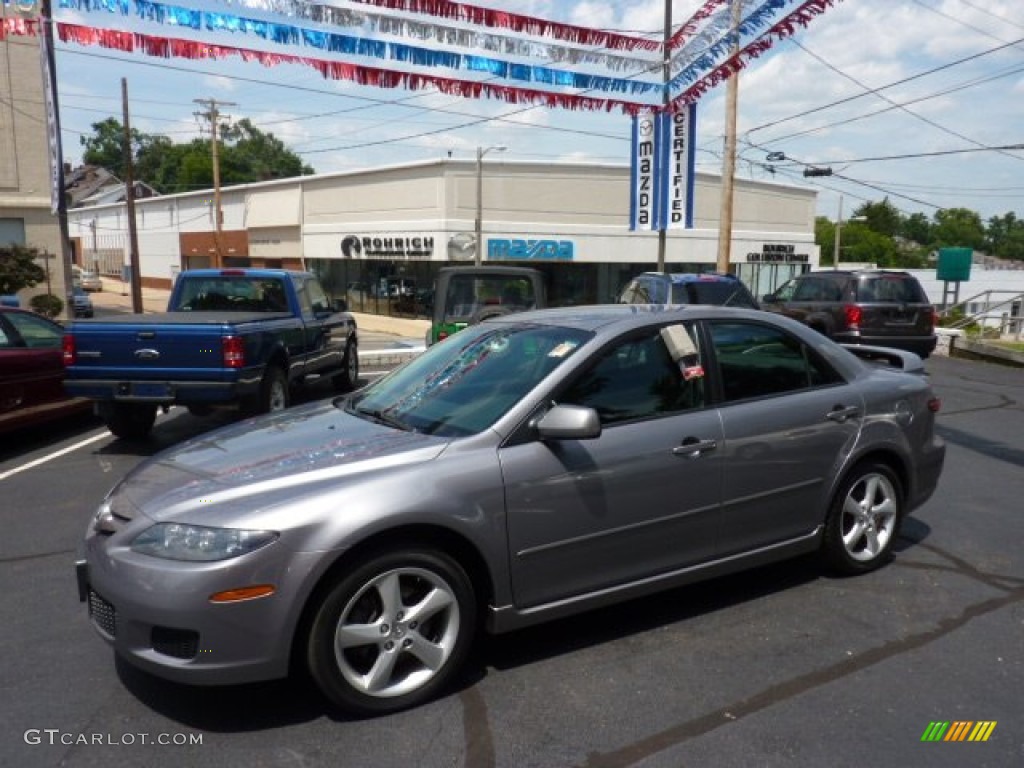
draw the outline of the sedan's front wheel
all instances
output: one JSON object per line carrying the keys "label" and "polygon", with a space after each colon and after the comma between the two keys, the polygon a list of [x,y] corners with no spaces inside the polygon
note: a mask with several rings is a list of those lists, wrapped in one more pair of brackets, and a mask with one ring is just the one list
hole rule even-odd
{"label": "sedan's front wheel", "polygon": [[367,557],[348,569],[323,599],[313,620],[308,647],[308,665],[314,681],[328,698],[349,712],[362,715],[381,715],[410,707],[432,698],[449,683],[467,655],[475,631],[476,607],[472,586],[462,566],[442,552],[418,549],[387,552]]}
{"label": "sedan's front wheel", "polygon": [[869,462],[856,466],[845,479],[835,499],[826,524],[824,550],[831,565],[841,573],[854,574],[870,571],[882,565],[890,558],[903,514],[902,490],[899,480],[891,469],[883,463]]}

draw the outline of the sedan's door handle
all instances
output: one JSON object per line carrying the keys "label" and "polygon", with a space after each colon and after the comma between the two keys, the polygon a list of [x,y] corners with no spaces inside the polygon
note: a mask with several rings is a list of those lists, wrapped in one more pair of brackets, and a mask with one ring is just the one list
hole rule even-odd
{"label": "sedan's door handle", "polygon": [[717,442],[711,439],[703,440],[693,437],[689,437],[684,439],[681,445],[673,449],[673,455],[695,459],[700,457],[704,452],[713,450],[717,448]]}
{"label": "sedan's door handle", "polygon": [[859,406],[843,406],[838,404],[833,406],[833,410],[826,414],[826,418],[834,421],[838,423],[843,423],[849,419],[858,417],[860,413]]}

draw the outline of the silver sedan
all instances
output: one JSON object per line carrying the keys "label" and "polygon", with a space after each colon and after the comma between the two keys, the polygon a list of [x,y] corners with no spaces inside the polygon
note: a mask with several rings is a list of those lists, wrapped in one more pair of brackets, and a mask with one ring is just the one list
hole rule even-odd
{"label": "silver sedan", "polygon": [[112,489],[90,520],[77,567],[80,591],[97,630],[126,660],[157,675],[186,683],[227,684],[286,676],[298,662],[330,700],[350,713],[383,714],[423,702],[449,687],[478,631],[503,632],[659,590],[818,550],[828,567],[846,573],[868,572],[889,560],[902,518],[934,493],[946,450],[932,428],[939,405],[916,355],[892,350],[859,348],[859,357],[799,323],[768,313],[706,306],[663,308],[621,305],[537,311],[495,319],[461,331],[358,393],[238,423],[177,446],[144,462]]}

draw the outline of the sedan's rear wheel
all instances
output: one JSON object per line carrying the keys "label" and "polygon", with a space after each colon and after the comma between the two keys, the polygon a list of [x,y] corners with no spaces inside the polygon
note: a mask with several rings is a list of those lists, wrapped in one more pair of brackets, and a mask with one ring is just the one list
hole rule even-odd
{"label": "sedan's rear wheel", "polygon": [[328,698],[348,711],[363,715],[385,714],[413,706],[433,697],[449,683],[467,654],[475,630],[476,610],[472,586],[461,565],[443,553],[430,550],[405,550],[373,555],[348,568],[322,601],[313,620],[308,647],[308,665],[314,681]]}
{"label": "sedan's rear wheel", "polygon": [[845,479],[835,499],[826,524],[824,547],[826,555],[831,565],[841,572],[851,574],[867,572],[884,564],[891,556],[903,514],[902,488],[894,472],[885,464],[869,462],[856,466]]}

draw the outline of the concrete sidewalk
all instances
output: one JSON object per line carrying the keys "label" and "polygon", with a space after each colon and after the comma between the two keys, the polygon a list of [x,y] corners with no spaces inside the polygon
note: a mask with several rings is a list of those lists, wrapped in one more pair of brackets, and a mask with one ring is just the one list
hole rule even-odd
{"label": "concrete sidewalk", "polygon": [[[353,312],[359,331],[387,334],[402,338],[414,338],[422,340],[430,326],[430,321],[424,319],[395,317]],[[132,307],[132,299],[129,286],[121,281],[107,276],[102,276],[104,291],[90,293],[95,307],[117,308],[130,311]],[[170,290],[151,288],[142,286],[143,312],[165,312]]]}

